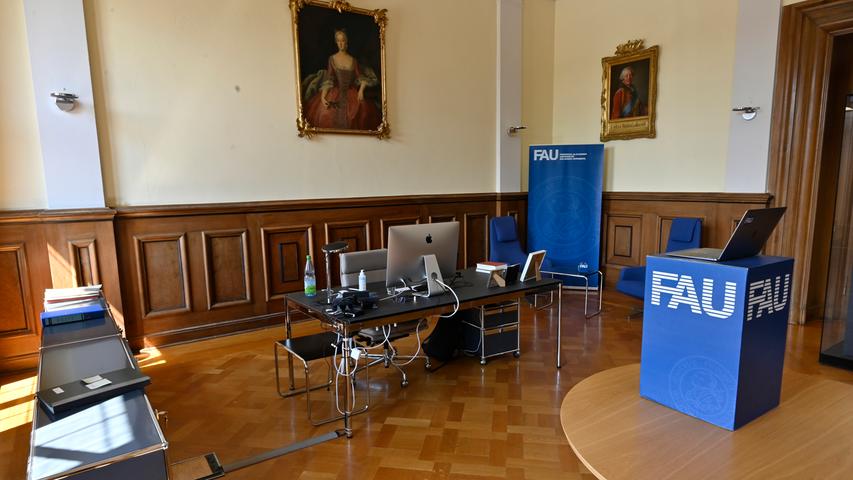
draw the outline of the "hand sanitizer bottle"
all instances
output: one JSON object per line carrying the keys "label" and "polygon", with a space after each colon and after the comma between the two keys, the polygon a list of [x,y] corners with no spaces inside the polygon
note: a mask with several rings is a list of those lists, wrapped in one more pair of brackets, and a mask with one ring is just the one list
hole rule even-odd
{"label": "hand sanitizer bottle", "polygon": [[361,269],[358,278],[358,289],[361,291],[367,291],[367,286],[366,288],[367,282],[366,275],[363,269]]}

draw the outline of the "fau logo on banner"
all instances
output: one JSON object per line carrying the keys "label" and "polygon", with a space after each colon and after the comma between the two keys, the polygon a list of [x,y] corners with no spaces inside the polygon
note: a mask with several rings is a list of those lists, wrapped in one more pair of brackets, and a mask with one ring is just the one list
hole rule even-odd
{"label": "fau logo on banner", "polygon": [[[651,305],[660,306],[666,299],[666,308],[677,310],[681,304],[688,306],[691,312],[698,315],[705,314],[713,318],[724,319],[731,317],[735,310],[735,306],[738,295],[736,282],[725,281],[722,286],[712,278],[702,278],[698,288],[692,276],[661,271],[652,271]],[[748,321],[783,310],[788,302],[790,290],[790,274],[786,274],[749,283],[746,319]]]}
{"label": "fau logo on banner", "polygon": [[539,161],[580,161],[587,160],[588,154],[585,152],[562,151],[558,148],[532,148],[532,158],[534,162]]}

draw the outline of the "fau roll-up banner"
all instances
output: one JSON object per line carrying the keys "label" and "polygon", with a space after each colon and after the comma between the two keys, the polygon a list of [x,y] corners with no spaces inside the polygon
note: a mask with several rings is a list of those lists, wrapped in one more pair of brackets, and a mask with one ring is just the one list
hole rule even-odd
{"label": "fau roll-up banner", "polygon": [[[586,262],[589,273],[599,270],[604,148],[602,144],[582,145],[531,145],[529,149],[528,238],[527,251],[546,250],[546,264],[543,268],[566,273],[577,273],[579,263]],[[568,277],[565,281],[566,285],[579,286],[583,284],[582,280]],[[598,287],[598,276],[591,278],[590,285]]]}

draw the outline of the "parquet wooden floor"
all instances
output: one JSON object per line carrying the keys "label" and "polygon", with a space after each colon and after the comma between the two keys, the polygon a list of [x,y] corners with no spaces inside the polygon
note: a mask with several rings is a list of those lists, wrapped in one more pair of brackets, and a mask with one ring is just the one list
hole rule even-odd
{"label": "parquet wooden floor", "polygon": [[[522,355],[518,360],[507,354],[481,366],[476,358],[459,358],[434,372],[426,372],[421,361],[409,365],[410,385],[401,389],[399,374],[393,369],[373,368],[371,372],[371,410],[353,418],[354,438],[342,438],[228,474],[226,479],[493,479],[594,479],[573,454],[560,428],[559,409],[563,397],[575,383],[597,371],[639,361],[642,320],[629,321],[626,314],[640,303],[615,292],[607,291],[604,315],[584,321],[580,294],[564,295],[563,368],[555,369],[555,310],[522,309]],[[226,464],[340,427],[339,423],[313,428],[307,420],[304,396],[282,399],[275,392],[272,343],[284,335],[281,327],[195,343],[169,347],[140,356],[140,363],[153,381],[147,392],[155,408],[168,411],[170,421],[163,429],[170,443],[169,454],[172,462],[213,451]],[[8,420],[30,397],[9,392],[25,390],[30,375],[0,379],[0,418],[8,427],[0,430],[0,478],[24,478],[30,423],[14,426]],[[820,329],[819,321],[804,327],[790,327],[786,368],[852,383],[852,372],[821,365],[817,363]],[[322,389],[317,392],[316,413],[322,415],[332,407]],[[398,342],[403,353],[416,349],[415,339]],[[319,363],[314,371],[315,383],[325,379],[325,369]],[[311,333],[313,324],[297,325],[295,334]]]}

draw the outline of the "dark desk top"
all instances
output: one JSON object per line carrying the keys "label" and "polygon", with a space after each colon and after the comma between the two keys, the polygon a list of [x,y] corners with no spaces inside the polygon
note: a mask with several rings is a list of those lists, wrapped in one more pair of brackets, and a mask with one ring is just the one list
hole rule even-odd
{"label": "dark desk top", "polygon": [[112,336],[120,336],[121,332],[109,314],[101,318],[87,320],[44,327],[42,335],[42,347],[47,348],[101,337]]}
{"label": "dark desk top", "polygon": [[[323,313],[326,308],[324,292],[318,291],[317,296],[307,297],[302,291],[286,294],[287,301],[320,314],[329,322],[350,325],[359,325],[388,317],[409,314],[414,317],[432,314],[430,310],[444,310],[455,303],[455,297],[448,292],[436,296],[425,298],[408,299],[403,303],[390,299],[379,301],[379,307],[356,317],[333,316]],[[462,276],[451,285],[458,296],[463,309],[466,304],[502,296],[511,296],[534,290],[549,290],[561,284],[560,280],[554,279],[530,280],[526,282],[520,282],[504,287],[487,287],[489,274],[476,272],[473,268],[462,271]],[[368,284],[368,290],[377,293],[381,299],[388,296],[384,282]]]}

